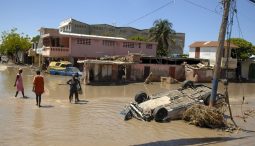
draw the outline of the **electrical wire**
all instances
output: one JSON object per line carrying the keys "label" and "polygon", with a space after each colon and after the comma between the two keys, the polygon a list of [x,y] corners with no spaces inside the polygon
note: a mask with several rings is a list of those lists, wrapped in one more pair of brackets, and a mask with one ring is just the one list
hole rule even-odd
{"label": "electrical wire", "polygon": [[239,31],[239,37],[244,38],[243,35],[240,25],[237,12],[236,11],[236,16],[235,14],[237,22]]}
{"label": "electrical wire", "polygon": [[[250,17],[249,15],[245,14],[245,13],[241,12],[240,11],[238,12],[240,14],[240,16],[242,16],[242,18],[245,18],[246,20],[249,21],[250,23],[254,23],[255,20],[254,17]],[[251,1],[250,0],[246,0],[251,3],[254,4],[255,7],[255,0]],[[239,1],[238,1],[239,2]],[[254,2],[253,1],[254,1]],[[252,2],[253,2],[253,3]],[[251,13],[250,14],[251,14]]]}
{"label": "electrical wire", "polygon": [[194,2],[192,2],[188,0],[183,0],[186,2],[190,4],[203,9],[216,14],[219,15],[220,15],[222,14],[216,11],[217,10],[212,10],[203,6],[198,4]]}
{"label": "electrical wire", "polygon": [[172,3],[174,3],[174,0],[173,1],[169,1],[169,2],[159,7],[148,13],[146,13],[146,14],[131,21],[124,26],[127,26],[142,19],[160,10],[166,7]]}
{"label": "electrical wire", "polygon": [[[237,11],[236,0],[233,0],[231,4],[230,13],[230,20],[228,24],[227,29],[228,30],[227,33],[227,60],[225,65],[227,70],[226,71],[226,78],[228,78],[228,60],[230,45],[230,41],[232,29],[233,23],[234,15],[236,16],[239,29],[239,30],[242,34],[241,30],[237,15]],[[244,116],[243,107],[243,105],[245,100],[244,91],[243,83],[242,85],[242,91],[243,97],[242,95],[241,111],[244,122],[246,122],[246,120]],[[228,92],[227,89],[228,88],[226,85],[226,92]]]}
{"label": "electrical wire", "polygon": [[226,71],[226,78],[228,78],[228,64],[229,58],[230,44],[230,40],[232,32],[233,21],[236,10],[236,1],[234,0],[231,2],[229,16],[230,20],[228,21],[227,30],[227,57],[226,55],[227,59],[225,63]]}

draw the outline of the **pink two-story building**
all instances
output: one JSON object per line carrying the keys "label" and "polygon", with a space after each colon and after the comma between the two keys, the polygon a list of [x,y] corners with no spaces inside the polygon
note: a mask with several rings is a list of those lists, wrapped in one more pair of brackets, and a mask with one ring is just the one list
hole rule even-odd
{"label": "pink two-story building", "polygon": [[38,31],[40,31],[41,40],[40,40],[42,44],[41,53],[44,58],[62,58],[66,60],[69,60],[73,62],[78,59],[93,58],[101,57],[103,56],[126,55],[129,53],[139,53],[143,54],[147,56],[156,56],[156,51],[157,43],[153,42],[148,42],[129,40],[119,37],[114,37],[104,36],[92,35],[80,34],[74,33],[62,32],[57,29],[46,28],[42,28]]}

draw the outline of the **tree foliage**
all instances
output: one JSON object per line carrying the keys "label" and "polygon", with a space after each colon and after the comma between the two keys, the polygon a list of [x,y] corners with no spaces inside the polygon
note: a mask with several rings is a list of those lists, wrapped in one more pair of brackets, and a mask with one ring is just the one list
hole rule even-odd
{"label": "tree foliage", "polygon": [[129,38],[130,40],[141,41],[148,41],[148,38],[141,36],[133,36]]}
{"label": "tree foliage", "polygon": [[27,35],[25,36],[22,34],[17,33],[17,29],[15,28],[13,29],[10,30],[12,31],[6,31],[2,32],[1,39],[2,44],[1,44],[0,48],[0,52],[4,54],[12,55],[18,51],[24,51],[30,48],[31,46],[30,39]]}
{"label": "tree foliage", "polygon": [[254,54],[255,54],[255,48],[252,44],[252,43],[245,40],[241,38],[232,38],[231,37],[230,42],[239,47],[238,49],[237,47],[237,58],[240,59],[244,60],[247,59]]}
{"label": "tree foliage", "polygon": [[175,33],[175,32],[172,28],[172,23],[165,19],[164,20],[160,19],[158,20],[157,20],[153,23],[153,27],[151,27],[149,31],[149,35],[150,39],[157,42],[158,43],[157,48],[157,56],[167,56],[169,52],[168,48],[169,46],[169,42],[174,42],[173,40],[173,36]]}
{"label": "tree foliage", "polygon": [[36,35],[36,36],[32,38],[31,42],[36,43],[38,43],[40,38],[40,35]]}

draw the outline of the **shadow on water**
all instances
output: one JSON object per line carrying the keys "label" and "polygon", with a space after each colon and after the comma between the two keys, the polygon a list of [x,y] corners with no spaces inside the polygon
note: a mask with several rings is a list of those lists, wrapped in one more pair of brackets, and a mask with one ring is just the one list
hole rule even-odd
{"label": "shadow on water", "polygon": [[133,82],[91,82],[93,83],[89,83],[89,85],[94,86],[122,86],[131,84]]}
{"label": "shadow on water", "polygon": [[86,104],[90,101],[84,100],[79,100],[79,101],[74,104]]}
{"label": "shadow on water", "polygon": [[135,146],[156,146],[167,145],[176,146],[183,145],[181,146],[190,145],[204,145],[215,144],[228,141],[238,140],[250,137],[252,136],[247,136],[245,137],[241,137],[237,138],[231,137],[213,137],[197,138],[188,138],[178,139],[166,141],[160,141],[143,144],[137,145]]}
{"label": "shadow on water", "polygon": [[243,132],[250,133],[255,133],[255,131],[251,130],[242,129]]}
{"label": "shadow on water", "polygon": [[18,96],[13,98],[22,99],[27,99],[32,98],[27,96],[22,97],[24,96]]}
{"label": "shadow on water", "polygon": [[25,96],[21,98],[27,99],[31,97]]}
{"label": "shadow on water", "polygon": [[51,105],[41,105],[40,109],[41,108],[53,108],[55,106]]}

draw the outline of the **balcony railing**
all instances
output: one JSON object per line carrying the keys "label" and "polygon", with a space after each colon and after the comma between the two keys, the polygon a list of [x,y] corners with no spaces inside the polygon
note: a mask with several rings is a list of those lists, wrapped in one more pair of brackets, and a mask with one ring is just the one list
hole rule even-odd
{"label": "balcony railing", "polygon": [[[231,69],[236,69],[237,67],[237,59],[229,57],[228,60],[228,68]],[[222,58],[221,65],[222,68],[226,68],[226,67],[227,63],[226,65],[227,58]]]}
{"label": "balcony railing", "polygon": [[64,47],[44,47],[42,53],[43,56],[52,57],[68,57],[70,53],[70,48]]}

